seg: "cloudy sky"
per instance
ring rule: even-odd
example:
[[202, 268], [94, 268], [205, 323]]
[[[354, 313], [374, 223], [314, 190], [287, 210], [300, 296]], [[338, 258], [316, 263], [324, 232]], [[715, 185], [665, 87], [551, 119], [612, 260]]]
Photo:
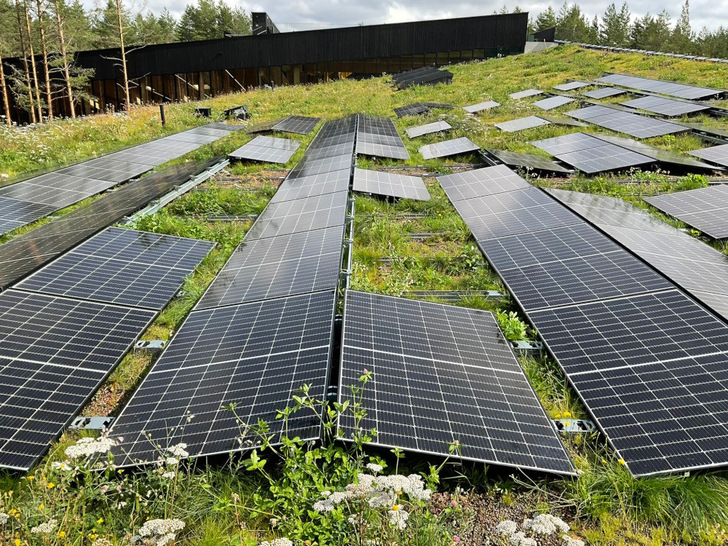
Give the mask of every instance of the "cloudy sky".
[[[452, 2], [437, 0], [404, 0], [400, 1], [386, 0], [278, 0], [266, 3], [244, 0], [226, 0], [227, 4], [240, 6], [246, 11], [266, 11], [281, 31], [291, 31], [373, 24], [483, 15], [491, 14], [495, 10], [500, 10], [504, 5], [503, 0]], [[690, 10], [693, 29], [697, 32], [703, 27], [714, 29], [721, 25], [728, 26], [728, 0], [690, 0]], [[674, 20], [679, 16], [683, 0], [675, 0], [667, 5], [658, 0], [629, 0], [628, 5], [633, 16], [641, 16], [647, 13], [655, 14], [666, 8]], [[129, 0], [137, 9], [143, 4], [146, 8], [158, 13], [165, 5], [176, 17], [180, 14], [189, 0]], [[548, 7], [549, 3], [525, 0], [521, 2], [505, 2], [509, 9], [518, 6], [534, 18]], [[578, 3], [590, 18], [603, 13], [612, 0], [584, 0]], [[560, 8], [562, 0], [551, 3], [556, 11]], [[616, 0], [618, 8], [622, 0]]]

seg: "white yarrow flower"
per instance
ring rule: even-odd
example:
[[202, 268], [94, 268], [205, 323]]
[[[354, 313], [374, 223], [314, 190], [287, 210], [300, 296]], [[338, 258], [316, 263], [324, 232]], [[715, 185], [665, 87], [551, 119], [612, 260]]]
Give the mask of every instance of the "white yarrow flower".
[[518, 527], [517, 523], [511, 520], [503, 520], [496, 526], [495, 531], [501, 535], [509, 535], [513, 534], [517, 531]]
[[10, 516], [4, 512], [0, 511], [0, 526], [5, 525], [10, 518]]
[[85, 437], [78, 440], [75, 445], [67, 447], [64, 454], [70, 459], [78, 459], [93, 456], [93, 455], [106, 453], [113, 447], [117, 445], [116, 441], [105, 436], [102, 436], [98, 438]]
[[381, 465], [374, 463], [367, 463], [366, 468], [372, 472], [372, 473], [377, 474], [383, 470], [383, 468]]
[[585, 542], [579, 539], [577, 539], [573, 538], [568, 535], [564, 534], [562, 537], [562, 542], [564, 546], [585, 546]]
[[53, 532], [57, 526], [57, 519], [50, 519], [49, 521], [41, 524], [37, 526], [31, 528], [30, 531], [33, 534], [49, 534]]
[[390, 518], [390, 523], [398, 528], [398, 529], [403, 530], [406, 528], [406, 524], [409, 514], [398, 505], [394, 505], [392, 509], [387, 512]]
[[155, 519], [146, 521], [139, 530], [139, 536], [144, 537], [162, 536], [175, 533], [185, 528], [185, 522], [178, 519]]
[[259, 544], [259, 546], [293, 546], [292, 541], [286, 538], [278, 538], [271, 541], [264, 541]]

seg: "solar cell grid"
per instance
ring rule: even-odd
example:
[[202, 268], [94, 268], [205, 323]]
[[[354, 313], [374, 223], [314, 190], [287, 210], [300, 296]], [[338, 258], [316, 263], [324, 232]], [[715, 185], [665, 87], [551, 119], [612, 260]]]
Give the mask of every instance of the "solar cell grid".
[[[368, 414], [360, 426], [377, 429], [376, 444], [447, 456], [451, 442], [458, 440], [463, 447], [457, 454], [465, 459], [570, 474], [573, 470], [567, 455], [491, 314], [487, 312], [358, 292], [348, 290], [345, 308], [342, 372], [339, 390], [341, 403], [350, 396], [345, 386], [356, 383], [364, 367], [372, 372], [372, 380], [362, 392], [362, 402]], [[346, 438], [355, 423], [345, 414], [339, 424]]]
[[449, 198], [453, 202], [491, 195], [497, 193], [508, 192], [519, 189], [532, 188], [529, 183], [505, 166], [494, 166], [441, 176], [437, 178], [441, 186], [446, 192]]
[[672, 117], [684, 115], [701, 111], [708, 110], [708, 106], [655, 96], [647, 96], [620, 103], [621, 105], [656, 113], [668, 117]]
[[658, 148], [630, 139], [600, 134], [594, 137], [640, 154], [657, 160], [663, 163], [685, 167], [705, 169], [710, 170], [715, 168], [708, 164], [665, 150]]
[[[125, 439], [115, 453], [117, 464], [153, 463], [160, 454], [154, 444], [173, 445], [184, 441], [191, 457], [243, 451], [257, 446], [244, 435], [245, 426], [264, 420], [271, 426], [272, 442], [276, 444], [284, 424], [275, 418], [276, 412], [288, 406], [292, 397], [304, 383], [310, 385], [310, 395], [320, 399], [325, 396], [335, 304], [333, 291], [192, 312], [114, 424], [110, 432]], [[298, 436], [304, 439], [317, 439], [320, 435], [320, 422], [315, 416], [298, 414], [288, 420], [287, 432], [290, 437]], [[234, 403], [240, 420], [223, 407]], [[196, 417], [188, 422], [190, 413]]]
[[393, 109], [398, 118], [407, 116], [416, 115], [422, 114], [430, 112], [429, 108], [425, 105], [421, 103], [416, 103], [407, 105]]
[[252, 140], [229, 154], [230, 159], [262, 161], [262, 162], [285, 163], [289, 160], [300, 146], [300, 142], [288, 139], [281, 139], [272, 137], [258, 136]]
[[353, 190], [363, 192], [400, 198], [405, 198], [417, 200], [430, 200], [430, 195], [421, 177], [408, 176], [376, 171], [372, 171], [356, 168], [354, 172], [353, 186]]
[[505, 132], [514, 132], [550, 124], [548, 121], [536, 116], [529, 116], [527, 117], [515, 119], [495, 124], [496, 127]]
[[689, 153], [695, 156], [725, 167], [728, 167], [728, 144], [724, 144], [722, 145], [714, 146], [697, 150], [690, 151]]
[[567, 115], [609, 129], [639, 138], [647, 138], [686, 131], [685, 127], [677, 124], [648, 117], [603, 106], [596, 105], [568, 112]]
[[356, 149], [356, 154], [368, 155], [373, 156], [404, 160], [408, 160], [410, 157], [408, 152], [403, 144], [397, 145], [378, 144], [361, 140], [357, 140]]
[[414, 127], [408, 128], [406, 132], [409, 138], [412, 139], [429, 134], [446, 131], [452, 128], [450, 124], [444, 121], [440, 121], [436, 122]]
[[553, 90], [554, 89], [561, 91], [567, 91], [574, 90], [591, 85], [591, 84], [579, 81], [573, 81], [563, 84], [553, 86]]
[[644, 198], [645, 201], [666, 213], [679, 219], [716, 239], [728, 237], [728, 204], [726, 200], [728, 196], [728, 187], [721, 185], [714, 185], [708, 187]]
[[289, 172], [288, 179], [292, 179], [324, 174], [325, 173], [351, 169], [353, 161], [352, 153], [341, 153], [343, 154], [319, 159], [309, 159], [305, 157], [295, 165], [295, 167]]
[[570, 173], [573, 171], [539, 155], [518, 153], [501, 150], [487, 149], [487, 152], [510, 167], [518, 168], [537, 171], [563, 173]]
[[689, 99], [700, 99], [721, 94], [720, 90], [699, 87], [633, 76], [618, 74], [610, 74], [595, 81], [636, 89]]
[[480, 147], [465, 137], [459, 138], [423, 146], [418, 149], [424, 159], [430, 159], [467, 153], [479, 150]]
[[560, 96], [554, 96], [534, 102], [533, 105], [538, 107], [544, 110], [549, 110], [557, 108], [565, 105], [570, 103], [574, 101], [574, 99], [570, 97]]
[[295, 200], [330, 193], [345, 191], [348, 190], [351, 173], [350, 167], [343, 170], [328, 172], [315, 175], [293, 178], [288, 178], [281, 184], [273, 197], [270, 201], [272, 203]]
[[260, 299], [292, 295], [336, 288], [341, 267], [343, 227], [330, 228], [242, 242], [203, 297], [196, 308], [201, 309], [248, 302]]
[[292, 115], [272, 127], [273, 130], [306, 135], [312, 132], [320, 120], [322, 118]]
[[582, 94], [586, 97], [597, 99], [608, 98], [606, 97], [617, 96], [626, 93], [625, 90], [612, 87], [601, 87], [601, 88], [585, 92]]
[[509, 97], [513, 99], [521, 99], [533, 96], [542, 94], [543, 91], [535, 89], [528, 89], [518, 92], [510, 93]]

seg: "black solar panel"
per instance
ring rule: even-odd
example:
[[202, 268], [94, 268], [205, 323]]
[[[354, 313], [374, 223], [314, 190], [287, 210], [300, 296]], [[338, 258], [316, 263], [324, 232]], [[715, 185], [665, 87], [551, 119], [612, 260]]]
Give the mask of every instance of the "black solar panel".
[[177, 292], [187, 277], [216, 244], [211, 242], [115, 228], [106, 230], [27, 278], [17, 285], [19, 289], [56, 295], [161, 310]]
[[27, 470], [48, 450], [50, 442], [55, 440], [154, 317], [153, 311], [60, 298], [47, 295], [8, 290], [0, 293], [0, 416], [0, 467]]
[[529, 116], [527, 117], [515, 119], [495, 124], [496, 127], [505, 132], [515, 132], [531, 128], [533, 128], [549, 124], [550, 123], [546, 120], [536, 116]]
[[[165, 447], [185, 442], [190, 456], [224, 454], [256, 448], [256, 437], [245, 428], [264, 420], [271, 426], [272, 443], [277, 444], [284, 425], [275, 413], [289, 406], [293, 395], [305, 384], [310, 385], [309, 394], [317, 400], [325, 397], [330, 357], [335, 301], [333, 292], [318, 293], [192, 312], [113, 425], [111, 435], [124, 438], [122, 444], [114, 450], [116, 464], [154, 463], [159, 455], [157, 443]], [[304, 439], [320, 438], [320, 419], [307, 412], [299, 412], [287, 420], [287, 435]], [[240, 420], [223, 407], [233, 403]]]
[[346, 191], [349, 186], [351, 172], [350, 167], [344, 170], [327, 172], [315, 175], [293, 178], [288, 178], [281, 184], [270, 202], [275, 203], [285, 201], [297, 200], [324, 194]]
[[252, 140], [229, 154], [229, 158], [236, 160], [249, 160], [276, 163], [287, 163], [300, 146], [300, 142], [293, 140], [262, 136], [257, 136]]
[[362, 115], [358, 115], [358, 127], [356, 143], [356, 153], [358, 154], [397, 159], [408, 160], [410, 156], [394, 125], [393, 121], [388, 118], [378, 118]]
[[429, 113], [430, 109], [425, 105], [421, 103], [416, 103], [408, 105], [393, 109], [398, 118], [414, 115]]
[[290, 201], [271, 203], [259, 217], [246, 235], [246, 239], [257, 239], [337, 226], [343, 226], [345, 219], [345, 215], [348, 196], [348, 191], [344, 191]]
[[650, 157], [634, 152], [584, 133], [574, 133], [562, 136], [543, 140], [532, 141], [531, 144], [553, 155], [560, 160], [573, 166], [581, 171], [589, 174], [651, 164], [655, 161]]
[[489, 110], [496, 107], [500, 106], [500, 103], [493, 101], [485, 101], [483, 102], [463, 107], [464, 110], [469, 113], [477, 113], [485, 110]]
[[409, 128], [405, 131], [410, 139], [429, 134], [446, 131], [452, 128], [450, 124], [444, 121], [440, 121], [431, 123], [415, 127]]
[[604, 106], [596, 105], [568, 112], [567, 115], [617, 132], [628, 134], [637, 138], [648, 138], [687, 131], [685, 127], [677, 124], [632, 113]]
[[39, 219], [55, 211], [56, 207], [0, 196], [0, 234], [10, 231]]
[[[367, 413], [359, 427], [377, 429], [374, 444], [446, 456], [453, 441], [460, 442], [462, 458], [503, 465], [562, 473], [574, 472], [569, 458], [491, 313], [469, 309], [352, 291], [348, 291], [344, 319], [343, 357], [339, 391], [340, 401], [352, 400], [348, 385], [356, 385], [365, 368], [372, 373], [372, 379], [362, 390], [360, 400]], [[355, 423], [348, 413], [339, 420], [344, 436], [349, 437]]]
[[468, 153], [476, 151], [481, 148], [466, 137], [459, 138], [423, 146], [418, 149], [424, 159], [430, 159]]
[[504, 151], [505, 150], [486, 149], [487, 152], [510, 167], [536, 171], [567, 174], [572, 172], [572, 171], [544, 157], [532, 154], [528, 154]]
[[582, 221], [567, 209], [548, 197], [536, 188], [528, 188], [454, 202], [455, 207], [466, 222], [477, 241], [481, 242], [489, 239], [580, 223]]
[[356, 168], [354, 172], [353, 185], [353, 190], [366, 193], [418, 200], [430, 200], [430, 195], [421, 177], [408, 176], [377, 171], [373, 171]]
[[728, 187], [721, 185], [713, 185], [708, 187], [645, 198], [644, 200], [662, 211], [675, 217], [715, 239], [728, 238]]
[[543, 91], [535, 89], [525, 89], [527, 90], [512, 93], [508, 96], [513, 99], [521, 99], [542, 94]]
[[705, 98], [718, 95], [724, 92], [719, 90], [699, 87], [658, 80], [651, 79], [619, 74], [612, 74], [598, 79], [596, 81], [630, 88], [693, 100]]
[[343, 226], [329, 228], [248, 241], [241, 243], [196, 307], [202, 309], [249, 302], [258, 300], [325, 290], [333, 290], [337, 286], [341, 265]]
[[655, 96], [646, 96], [621, 103], [622, 105], [655, 113], [669, 117], [681, 116], [711, 109], [707, 106], [678, 100]]
[[601, 134], [593, 136], [599, 139], [654, 159], [667, 166], [675, 166], [683, 168], [710, 170], [716, 170], [716, 167], [669, 151], [658, 148], [630, 139]]
[[292, 115], [276, 124], [272, 128], [272, 130], [306, 135], [312, 132], [320, 120], [322, 118]]
[[725, 167], [728, 167], [728, 144], [721, 145], [695, 150], [689, 152], [690, 154], [695, 156]]
[[305, 157], [300, 161], [296, 165], [290, 172], [287, 178], [290, 179], [313, 176], [336, 171], [351, 170], [353, 159], [351, 152], [345, 152], [339, 155], [317, 159], [309, 159]]
[[533, 105], [538, 107], [544, 110], [549, 110], [557, 108], [573, 102], [575, 99], [570, 97], [560, 96], [554, 96], [534, 102]]
[[583, 96], [594, 99], [601, 99], [620, 95], [626, 93], [625, 90], [612, 87], [603, 87], [590, 91], [584, 92]]
[[494, 166], [441, 176], [437, 178], [441, 186], [446, 192], [449, 199], [453, 202], [521, 189], [532, 188], [529, 183], [505, 166]]

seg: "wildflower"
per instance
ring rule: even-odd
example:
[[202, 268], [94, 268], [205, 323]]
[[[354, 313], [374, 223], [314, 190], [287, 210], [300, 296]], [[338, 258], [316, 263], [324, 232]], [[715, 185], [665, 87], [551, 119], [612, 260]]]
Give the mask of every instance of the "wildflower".
[[607, 460], [603, 458], [601, 460], [603, 464], [607, 464]]
[[166, 479], [174, 479], [176, 475], [177, 474], [173, 471], [169, 471], [171, 472], [166, 472], [162, 474], [162, 477]]
[[384, 469], [381, 465], [373, 463], [368, 463], [365, 467], [373, 473], [376, 474], [382, 471]]
[[518, 532], [513, 534], [509, 537], [509, 541], [512, 546], [537, 546], [537, 542], [532, 538], [528, 537], [522, 532]]
[[453, 535], [453, 542], [455, 543], [459, 543], [460, 541], [460, 540], [459, 536], [455, 535], [454, 537]]
[[517, 523], [511, 520], [503, 520], [496, 526], [495, 531], [501, 535], [511, 535], [516, 532], [518, 527]]
[[621, 465], [625, 465], [625, 461], [624, 460], [620, 458], [621, 459], [618, 459], [619, 464]]
[[104, 523], [104, 518], [102, 517], [97, 520], [97, 525], [100, 525]]
[[395, 504], [392, 508], [388, 513], [390, 518], [390, 523], [398, 528], [398, 529], [403, 530], [406, 528], [406, 524], [409, 514], [404, 510]]
[[452, 506], [456, 506], [457, 505], [457, 501], [455, 499], [451, 499], [451, 504]]
[[286, 538], [280, 538], [269, 541], [271, 542], [265, 541], [261, 542], [258, 546], [293, 546], [293, 542]]
[[186, 443], [180, 443], [167, 449], [168, 452], [173, 456], [177, 458], [184, 458], [189, 456], [189, 453], [186, 451], [187, 445]]
[[43, 503], [41, 503], [38, 508], [42, 511], [45, 508]]
[[585, 546], [585, 544], [583, 540], [573, 538], [568, 535], [564, 534], [562, 537], [562, 543], [566, 546]]
[[160, 536], [164, 536], [175, 533], [185, 528], [185, 522], [178, 519], [153, 519], [145, 522], [139, 530], [139, 536], [143, 537]]
[[124, 501], [120, 501], [116, 506], [117, 510], [120, 510], [127, 506], [127, 502]]
[[[57, 462], [57, 461], [52, 463], [52, 468], [56, 470], [65, 471], [63, 472], [71, 470], [71, 468], [68, 462], [69, 461], [63, 462]], [[27, 478], [30, 479], [31, 477]]]
[[92, 546], [113, 546], [111, 542], [108, 539], [104, 538], [99, 538], [93, 542]]
[[57, 519], [51, 519], [47, 522], [43, 523], [31, 528], [30, 532], [33, 534], [48, 534], [52, 533], [57, 526]]
[[278, 523], [277, 518], [271, 518], [269, 522], [271, 528], [274, 529], [277, 525]]
[[4, 512], [1, 512], [0, 510], [0, 526], [5, 525], [10, 518], [10, 516]]
[[56, 484], [53, 482], [51, 482], [47, 484], [48, 489], [52, 489], [54, 488]]
[[79, 439], [75, 445], [67, 447], [64, 454], [70, 459], [77, 459], [89, 457], [93, 455], [106, 453], [113, 447], [117, 445], [117, 441], [102, 435], [100, 438], [89, 438], [87, 437]]
[[66, 535], [67, 534], [63, 531], [59, 531], [57, 534], [58, 537], [60, 538], [64, 538]]
[[19, 546], [21, 545], [21, 541], [18, 539], [16, 539], [15, 542], [15, 546]]

